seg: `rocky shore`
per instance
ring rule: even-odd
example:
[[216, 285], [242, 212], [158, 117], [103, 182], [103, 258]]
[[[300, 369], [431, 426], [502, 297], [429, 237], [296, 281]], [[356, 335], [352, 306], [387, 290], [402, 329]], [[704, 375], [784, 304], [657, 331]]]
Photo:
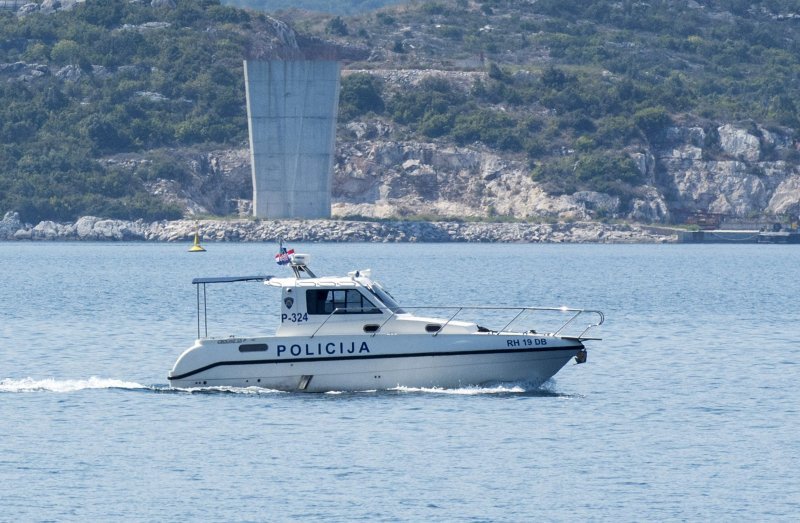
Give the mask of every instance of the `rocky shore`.
[[310, 220], [184, 220], [155, 222], [111, 220], [88, 216], [81, 218], [74, 223], [58, 223], [45, 220], [35, 225], [22, 223], [17, 213], [8, 212], [0, 222], [0, 241], [156, 241], [167, 242], [190, 241], [197, 230], [203, 242], [226, 241], [241, 241], [252, 242], [275, 241], [279, 238], [296, 242], [446, 242], [557, 243], [664, 243], [677, 241], [677, 237], [668, 230], [629, 224], [608, 224], [596, 222], [570, 222], [550, 224], [529, 223], [441, 222]]

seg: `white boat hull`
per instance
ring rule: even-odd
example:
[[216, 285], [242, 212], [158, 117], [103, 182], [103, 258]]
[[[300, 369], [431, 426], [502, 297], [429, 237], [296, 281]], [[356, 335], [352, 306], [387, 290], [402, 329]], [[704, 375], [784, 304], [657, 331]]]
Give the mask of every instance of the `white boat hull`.
[[581, 341], [545, 335], [480, 333], [474, 334], [343, 336], [239, 338], [199, 340], [179, 358], [169, 376], [171, 386], [182, 388], [225, 386], [238, 387], [260, 387], [279, 390], [316, 392], [391, 389], [399, 386], [453, 388], [497, 382], [524, 382], [537, 386], [549, 379], [584, 348]]

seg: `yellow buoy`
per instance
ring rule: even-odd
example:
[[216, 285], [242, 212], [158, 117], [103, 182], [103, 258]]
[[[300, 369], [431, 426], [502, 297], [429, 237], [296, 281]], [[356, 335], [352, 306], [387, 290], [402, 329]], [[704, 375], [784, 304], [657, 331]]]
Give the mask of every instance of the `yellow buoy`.
[[205, 252], [206, 250], [200, 245], [199, 238], [199, 234], [200, 233], [196, 232], [194, 238], [193, 244], [191, 248], [190, 246], [189, 252]]

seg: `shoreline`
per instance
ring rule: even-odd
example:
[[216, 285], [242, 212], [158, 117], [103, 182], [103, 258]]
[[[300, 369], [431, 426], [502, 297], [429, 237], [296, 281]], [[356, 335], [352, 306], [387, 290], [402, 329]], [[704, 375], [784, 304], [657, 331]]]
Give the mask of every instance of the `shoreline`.
[[21, 223], [17, 213], [10, 212], [0, 222], [0, 240], [11, 241], [132, 241], [180, 242], [191, 241], [197, 231], [202, 242], [266, 242], [279, 240], [297, 242], [368, 242], [391, 243], [437, 243], [450, 242], [485, 243], [677, 243], [677, 233], [669, 228], [634, 224], [609, 224], [598, 222], [525, 223], [388, 221], [306, 220], [258, 220], [246, 219], [224, 220], [181, 220], [156, 222], [113, 220], [87, 216], [70, 223], [43, 221], [35, 225]]

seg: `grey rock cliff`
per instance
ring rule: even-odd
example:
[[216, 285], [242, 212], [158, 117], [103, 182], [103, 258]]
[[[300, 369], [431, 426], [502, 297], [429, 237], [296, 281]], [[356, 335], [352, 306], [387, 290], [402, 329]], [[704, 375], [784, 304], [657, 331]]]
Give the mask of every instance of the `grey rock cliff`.
[[642, 222], [661, 223], [680, 221], [683, 214], [699, 211], [718, 213], [738, 218], [800, 213], [800, 176], [798, 146], [786, 133], [757, 127], [755, 132], [726, 123], [713, 129], [718, 139], [711, 139], [702, 128], [689, 126], [666, 128], [661, 139], [651, 147], [626, 151], [643, 173], [646, 183], [638, 188], [634, 198], [625, 205], [616, 196], [589, 191], [559, 196], [549, 195], [531, 179], [529, 166], [525, 160], [503, 156], [478, 144], [466, 147], [425, 143], [391, 141], [391, 125], [381, 122], [375, 125], [360, 123], [347, 126], [353, 137], [349, 140], [339, 140], [334, 187], [334, 214], [341, 216], [385, 217], [416, 215], [471, 217], [507, 216], [519, 219], [572, 220], [612, 217]]
[[[333, 214], [339, 217], [397, 218], [408, 217], [444, 217], [486, 219], [505, 218], [548, 221], [618, 218], [647, 223], [680, 222], [685, 214], [701, 211], [725, 214], [735, 218], [800, 215], [800, 174], [798, 146], [788, 134], [757, 127], [758, 137], [749, 129], [727, 124], [712, 128], [712, 136], [697, 126], [670, 127], [652, 147], [626, 150], [643, 174], [646, 184], [638, 188], [632, 200], [623, 203], [618, 196], [591, 191], [559, 196], [546, 193], [531, 177], [531, 168], [525, 158], [503, 155], [476, 143], [462, 148], [451, 144], [395, 140], [392, 124], [378, 119], [368, 122], [349, 123], [340, 130], [334, 167]], [[184, 183], [168, 180], [148, 181], [149, 192], [183, 207], [187, 217], [207, 214], [247, 216], [250, 212], [251, 174], [247, 148], [211, 151], [170, 151], [169, 155], [181, 159], [188, 175]], [[106, 160], [119, 166], [133, 168], [145, 159], [130, 155]]]
[[0, 240], [4, 240], [13, 239], [13, 235], [22, 227], [22, 223], [20, 221], [19, 213], [15, 212], [6, 212], [2, 220], [0, 220]]
[[[797, 215], [800, 211], [800, 169], [796, 163], [797, 146], [788, 135], [757, 128], [758, 136], [748, 130], [725, 124], [717, 128], [720, 153], [714, 150], [715, 143], [706, 143], [704, 130], [699, 128], [670, 129], [666, 134], [667, 139], [656, 150], [662, 192], [672, 195], [668, 205], [674, 211], [690, 212], [699, 211], [719, 213], [735, 217], [778, 215]], [[795, 158], [793, 162], [786, 159]]]
[[[335, 216], [380, 218], [407, 217], [508, 218], [542, 220], [584, 220], [607, 217], [650, 223], [679, 222], [683, 214], [699, 211], [719, 213], [735, 217], [800, 214], [800, 168], [787, 159], [796, 154], [795, 144], [784, 135], [764, 132], [760, 138], [742, 129], [720, 126], [719, 144], [709, 143], [700, 127], [676, 127], [665, 130], [663, 140], [650, 149], [627, 151], [645, 175], [647, 184], [637, 189], [636, 195], [625, 207], [617, 196], [591, 191], [556, 196], [546, 193], [531, 177], [529, 166], [525, 160], [502, 156], [478, 144], [465, 147], [442, 144], [392, 140], [392, 127], [387, 122], [349, 124], [337, 146], [333, 188], [333, 212]], [[206, 152], [171, 152], [181, 158], [189, 175], [185, 184], [163, 179], [147, 183], [151, 193], [182, 206], [189, 217], [207, 214], [248, 216], [250, 210], [251, 178], [248, 150], [244, 148]], [[108, 159], [119, 166], [133, 167], [143, 160], [131, 157]]]

